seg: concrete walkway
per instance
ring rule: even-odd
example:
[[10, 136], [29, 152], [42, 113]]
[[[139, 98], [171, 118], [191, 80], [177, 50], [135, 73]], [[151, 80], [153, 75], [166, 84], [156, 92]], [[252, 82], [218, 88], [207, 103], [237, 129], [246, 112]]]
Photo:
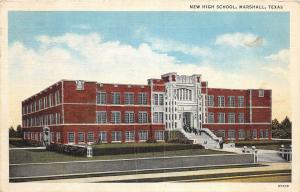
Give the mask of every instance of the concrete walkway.
[[[198, 176], [202, 175], [205, 176], [215, 174], [221, 174], [242, 173], [246, 173], [250, 175], [251, 173], [255, 173], [265, 171], [276, 171], [291, 170], [291, 164], [289, 163], [265, 163], [266, 166], [256, 167], [231, 168], [215, 169], [200, 170], [192, 171], [170, 172], [164, 173], [155, 173], [143, 174], [123, 175], [115, 176], [95, 177], [83, 178], [67, 179], [63, 179], [43, 181], [36, 181], [34, 182], [45, 183], [83, 183], [104, 182], [118, 182], [130, 180], [143, 179], [162, 178], [167, 177], [171, 177], [194, 176]], [[163, 183], [163, 178], [162, 181]]]

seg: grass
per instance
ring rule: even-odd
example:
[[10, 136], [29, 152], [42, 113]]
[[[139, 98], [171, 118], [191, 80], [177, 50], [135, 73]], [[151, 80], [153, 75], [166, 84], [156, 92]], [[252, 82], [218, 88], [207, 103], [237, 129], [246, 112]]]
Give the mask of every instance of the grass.
[[[188, 149], [180, 150], [165, 151], [151, 152], [133, 153], [125, 154], [107, 155], [99, 156], [95, 156], [91, 158], [74, 156], [53, 152], [42, 150], [10, 150], [9, 155], [9, 161], [11, 164], [22, 163], [33, 163], [56, 162], [74, 161], [87, 160], [99, 160], [122, 159], [129, 159], [136, 158], [153, 157], [176, 156], [202, 155], [215, 154], [227, 154], [228, 152], [217, 151], [204, 149], [192, 149], [186, 148]], [[115, 147], [122, 144], [111, 144], [113, 145], [108, 144], [107, 146], [96, 146], [100, 148], [103, 147]], [[141, 144], [144, 145], [148, 145], [154, 146], [157, 144]], [[176, 145], [174, 144], [166, 144], [169, 145]], [[158, 143], [157, 145], [163, 145]], [[134, 145], [139, 145], [138, 143]]]

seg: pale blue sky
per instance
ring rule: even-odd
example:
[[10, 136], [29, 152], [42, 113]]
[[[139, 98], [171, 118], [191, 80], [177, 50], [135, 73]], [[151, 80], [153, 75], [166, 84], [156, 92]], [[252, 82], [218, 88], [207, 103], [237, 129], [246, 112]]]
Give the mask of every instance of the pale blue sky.
[[281, 12], [125, 12], [35, 12], [14, 11], [9, 13], [8, 29], [9, 35], [9, 74], [11, 85], [11, 94], [10, 101], [12, 108], [13, 123], [20, 122], [20, 105], [22, 100], [36, 93], [50, 85], [62, 79], [80, 79], [114, 83], [146, 83], [147, 78], [159, 78], [161, 74], [173, 71], [183, 74], [190, 75], [196, 73], [203, 75], [203, 80], [208, 81], [209, 87], [235, 88], [265, 88], [273, 90], [273, 116], [281, 119], [290, 114], [289, 77], [289, 33], [289, 13]]

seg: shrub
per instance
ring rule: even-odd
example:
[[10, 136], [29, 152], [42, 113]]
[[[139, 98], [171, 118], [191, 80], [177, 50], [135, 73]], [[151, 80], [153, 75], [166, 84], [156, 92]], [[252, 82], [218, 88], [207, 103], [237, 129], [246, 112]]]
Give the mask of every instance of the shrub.
[[87, 152], [87, 149], [84, 147], [70, 145], [58, 144], [51, 144], [47, 146], [46, 149], [50, 151], [54, 151], [55, 152], [68, 154], [76, 156], [86, 156]]
[[150, 138], [145, 142], [148, 143], [157, 143], [156, 139], [152, 138]]

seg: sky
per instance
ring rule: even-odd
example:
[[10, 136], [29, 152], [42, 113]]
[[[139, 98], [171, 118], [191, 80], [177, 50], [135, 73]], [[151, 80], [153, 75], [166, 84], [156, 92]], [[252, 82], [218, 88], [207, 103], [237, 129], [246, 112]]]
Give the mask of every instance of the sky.
[[286, 116], [291, 116], [290, 93], [289, 30], [289, 14], [284, 12], [157, 12], [45, 12], [34, 12], [15, 11], [9, 12], [8, 33], [8, 51], [11, 125], [21, 124], [21, 102], [25, 99], [54, 83], [62, 79], [87, 80], [110, 83], [119, 83], [146, 84], [148, 78], [159, 78], [162, 74], [170, 72], [187, 75], [202, 74], [202, 80], [208, 81], [208, 86], [214, 88], [236, 88], [240, 89], [259, 88], [272, 89], [272, 117], [281, 120]]

